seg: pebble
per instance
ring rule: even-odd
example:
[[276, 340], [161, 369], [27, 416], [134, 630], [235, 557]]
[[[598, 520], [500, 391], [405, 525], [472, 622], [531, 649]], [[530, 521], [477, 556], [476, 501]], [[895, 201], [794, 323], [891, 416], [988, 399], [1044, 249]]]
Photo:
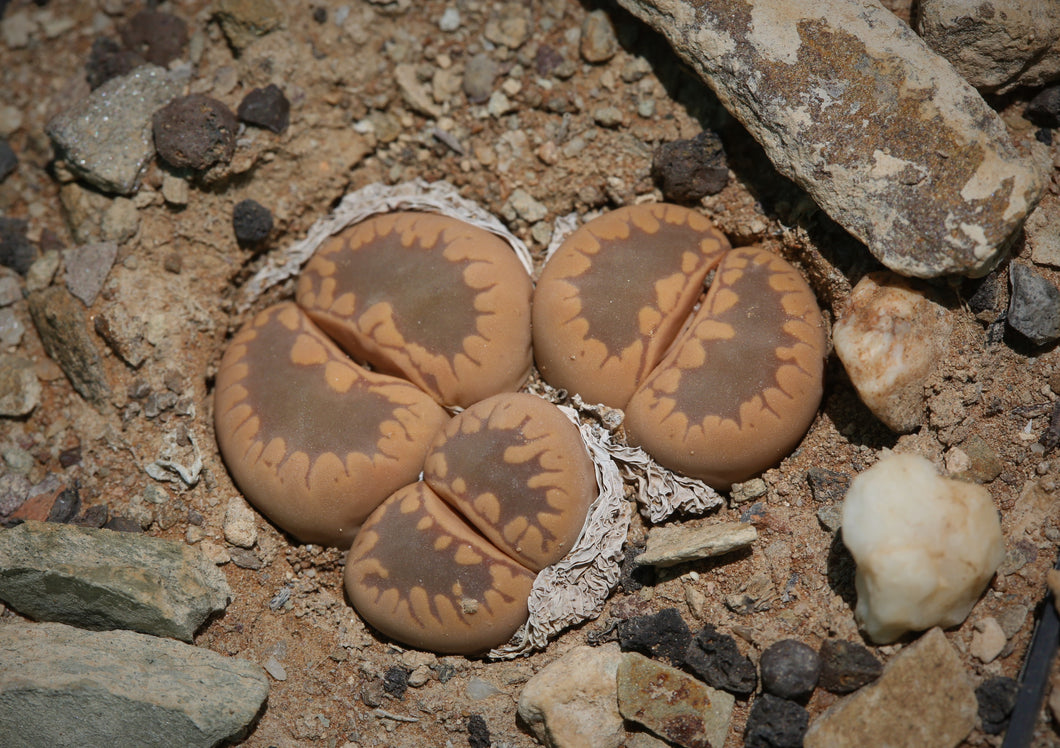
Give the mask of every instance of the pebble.
[[468, 734], [468, 743], [471, 748], [489, 748], [492, 744], [490, 733], [487, 725], [483, 717], [477, 714], [469, 715], [465, 726]]
[[610, 17], [605, 10], [594, 10], [586, 15], [581, 27], [580, 51], [583, 59], [588, 62], [594, 64], [607, 62], [616, 54], [619, 48], [617, 37]]
[[32, 412], [40, 402], [41, 392], [41, 384], [36, 374], [33, 362], [17, 356], [7, 355], [0, 355], [0, 417], [22, 417]]
[[238, 124], [235, 116], [227, 106], [214, 98], [199, 94], [192, 94], [176, 98], [153, 114], [153, 128], [155, 144], [159, 154], [166, 162], [175, 167], [203, 170], [217, 164], [227, 164], [234, 154]]
[[978, 705], [978, 715], [981, 721], [983, 732], [992, 735], [997, 735], [1004, 731], [1008, 724], [1009, 718], [1016, 702], [1020, 687], [1019, 682], [1013, 678], [1000, 676], [986, 678], [975, 690], [975, 694]]
[[28, 225], [26, 220], [0, 216], [0, 265], [12, 269], [21, 275], [25, 276], [38, 256], [38, 250], [29, 240], [26, 235]]
[[469, 101], [474, 104], [481, 104], [489, 100], [493, 90], [494, 83], [499, 72], [498, 66], [487, 53], [480, 53], [471, 57], [465, 65], [462, 88]]
[[1053, 6], [1043, 5], [1037, 0], [993, 0], [988, 4], [971, 5], [959, 0], [922, 0], [917, 11], [917, 31], [932, 49], [950, 62], [960, 74], [981, 92], [1002, 95], [1020, 87], [1037, 87], [1060, 78], [1060, 15]]
[[940, 629], [933, 628], [893, 657], [878, 680], [832, 706], [811, 724], [804, 740], [805, 748], [859, 748], [876, 745], [906, 746], [920, 748], [952, 748], [966, 738], [976, 724], [977, 704], [972, 684], [956, 652]]
[[[119, 197], [112, 201], [103, 215], [101, 225], [102, 239], [122, 243], [133, 238], [139, 229], [140, 217], [134, 201], [124, 197]], [[144, 196], [146, 192], [141, 192], [137, 197]]]
[[454, 32], [460, 28], [461, 24], [461, 18], [459, 9], [452, 7], [447, 7], [438, 21], [438, 26], [441, 31], [448, 33]]
[[151, 122], [152, 114], [181, 91], [182, 76], [156, 66], [144, 65], [123, 76], [109, 80], [86, 97], [79, 100], [48, 122], [46, 131], [70, 170], [91, 184], [106, 192], [128, 195], [136, 191], [143, 168], [155, 154]]
[[276, 84], [270, 84], [266, 87], [252, 89], [243, 99], [237, 109], [237, 117], [243, 122], [270, 130], [275, 133], [282, 133], [288, 128], [290, 120], [290, 103], [282, 90]]
[[797, 701], [808, 697], [816, 686], [822, 667], [822, 660], [818, 652], [802, 642], [792, 639], [787, 639], [776, 642], [765, 649], [761, 654], [759, 664], [763, 689], [768, 693], [784, 699]]
[[135, 52], [124, 48], [117, 42], [108, 37], [101, 36], [94, 39], [85, 67], [87, 83], [92, 91], [109, 80], [126, 75], [145, 63], [144, 59]]
[[[804, 188], [831, 218], [859, 240], [887, 267], [906, 276], [983, 275], [1006, 255], [1013, 239], [1046, 187], [1045, 173], [1020, 148], [997, 112], [905, 23], [883, 5], [831, 0], [793, 6], [786, 0], [747, 0], [741, 12], [702, 13], [701, 0], [618, 0], [620, 5], [667, 38], [678, 57], [688, 62], [762, 146], [778, 171]], [[923, 90], [946, 92], [924, 105]], [[819, 74], [825, 69], [839, 72], [825, 83]]]
[[636, 653], [626, 653], [619, 664], [617, 674], [618, 707], [622, 716], [643, 726], [661, 738], [683, 748], [706, 748], [723, 745], [728, 734], [735, 700], [732, 695], [715, 689], [676, 669], [662, 664]]
[[505, 95], [503, 91], [494, 91], [490, 96], [487, 105], [487, 110], [491, 117], [498, 118], [515, 111], [516, 105]]
[[681, 203], [694, 203], [706, 196], [719, 193], [728, 184], [729, 172], [725, 152], [720, 138], [713, 131], [705, 130], [692, 139], [684, 139], [661, 144], [654, 152], [651, 167], [651, 176], [667, 201]]
[[623, 651], [635, 651], [657, 658], [663, 658], [674, 664], [683, 663], [692, 639], [691, 631], [675, 608], [667, 608], [653, 614], [638, 616], [618, 622], [618, 640]]
[[883, 671], [883, 666], [866, 647], [856, 642], [830, 639], [823, 642], [820, 649], [821, 667], [818, 684], [825, 690], [835, 694], [848, 694], [878, 679]]
[[25, 333], [25, 327], [21, 320], [11, 308], [0, 308], [0, 348], [13, 348], [19, 345]]
[[1054, 85], [1044, 89], [1034, 96], [1028, 104], [1025, 110], [1025, 115], [1030, 121], [1043, 127], [1054, 128], [1060, 127], [1060, 86]]
[[842, 501], [851, 482], [851, 475], [819, 467], [812, 467], [807, 472], [807, 478], [814, 500], [822, 503]]
[[256, 524], [256, 515], [253, 509], [239, 496], [233, 496], [229, 500], [226, 508], [223, 525], [223, 530], [226, 541], [233, 545], [243, 548], [251, 548], [257, 543], [258, 535]]
[[594, 109], [592, 115], [594, 122], [602, 127], [613, 128], [620, 126], [624, 120], [622, 112], [618, 107], [610, 106], [607, 106]]
[[515, 188], [501, 210], [502, 217], [510, 223], [520, 218], [528, 223], [535, 223], [543, 220], [548, 214], [547, 207], [522, 188]]
[[87, 306], [91, 307], [104, 284], [117, 255], [117, 244], [113, 241], [88, 244], [63, 252], [63, 264], [65, 268], [65, 282], [67, 289]]
[[287, 673], [285, 668], [275, 655], [270, 655], [263, 667], [266, 672], [275, 680], [281, 682], [287, 680]]
[[145, 339], [145, 330], [143, 321], [130, 315], [121, 303], [107, 303], [94, 317], [94, 329], [107, 344], [126, 364], [135, 369], [143, 364], [150, 352], [150, 346]]
[[649, 533], [644, 552], [636, 558], [636, 563], [643, 566], [669, 567], [690, 561], [718, 556], [748, 547], [757, 539], [758, 533], [753, 525], [741, 522], [702, 521], [653, 527]]
[[710, 686], [741, 696], [747, 696], [753, 693], [757, 684], [757, 673], [753, 662], [747, 657], [741, 654], [732, 636], [720, 633], [712, 624], [706, 624], [697, 634], [685, 653], [684, 664]]
[[28, 300], [30, 313], [46, 353], [64, 372], [76, 391], [86, 400], [98, 408], [105, 407], [110, 398], [110, 390], [103, 367], [102, 359], [94, 337], [89, 332], [85, 317], [84, 307], [62, 287], [52, 286], [29, 294]]
[[146, 10], [140, 10], [120, 30], [120, 36], [125, 48], [135, 53], [149, 63], [164, 67], [180, 57], [188, 43], [187, 24], [180, 18], [169, 13]]
[[730, 488], [730, 498], [733, 503], [739, 504], [754, 500], [765, 496], [768, 490], [768, 486], [762, 478], [753, 478], [742, 483], [735, 483]]
[[267, 239], [273, 228], [273, 218], [270, 210], [253, 199], [245, 199], [234, 205], [232, 217], [233, 230], [237, 241], [241, 246], [252, 247], [260, 244]]
[[969, 463], [967, 468], [963, 471], [962, 476], [973, 480], [978, 483], [988, 483], [998, 478], [1003, 470], [1004, 464], [994, 449], [981, 436], [974, 434], [960, 444], [960, 448], [967, 455]]
[[14, 172], [18, 165], [18, 159], [16, 154], [6, 139], [0, 138], [0, 184]]
[[247, 549], [236, 547], [228, 550], [228, 554], [232, 563], [241, 568], [255, 571], [261, 569], [264, 565], [262, 560], [254, 551]]
[[238, 54], [255, 41], [283, 25], [283, 15], [275, 0], [219, 0], [214, 7], [214, 16], [220, 24], [223, 32], [229, 43]]
[[514, 50], [522, 46], [529, 37], [531, 27], [530, 22], [530, 6], [520, 2], [509, 2], [504, 4], [496, 14], [492, 15], [486, 22], [483, 34], [488, 41]]
[[189, 641], [208, 617], [225, 609], [233, 596], [223, 574], [196, 549], [181, 542], [135, 534], [122, 534], [63, 524], [27, 522], [0, 535], [0, 596], [8, 605], [35, 620], [51, 620], [95, 629], [120, 628]]
[[969, 651], [972, 655], [984, 663], [989, 663], [996, 659], [1004, 649], [1007, 643], [1007, 639], [997, 619], [990, 617], [986, 617], [976, 622]]
[[748, 715], [744, 733], [744, 748], [802, 748], [803, 740], [809, 721], [809, 714], [803, 706], [787, 699], [766, 693], [756, 698]]
[[5, 707], [0, 719], [6, 742], [11, 745], [59, 745], [75, 734], [78, 745], [158, 745], [162, 735], [166, 744], [205, 748], [242, 735], [260, 712], [268, 695], [268, 680], [259, 665], [176, 641], [128, 631], [91, 632], [57, 623], [36, 624], [12, 621], [0, 627], [0, 701]]
[[19, 282], [18, 275], [14, 270], [0, 264], [0, 307], [7, 307], [22, 299], [21, 286]]
[[182, 207], [188, 204], [189, 198], [189, 186], [186, 180], [171, 174], [164, 174], [161, 188], [161, 192], [164, 199], [168, 204], [178, 207]]
[[1037, 345], [1045, 345], [1060, 338], [1060, 292], [1054, 284], [1029, 267], [1013, 262], [1009, 267], [1011, 290], [1007, 322], [1010, 327]]
[[948, 348], [952, 324], [947, 310], [932, 300], [926, 292], [908, 280], [888, 271], [866, 274], [856, 285], [833, 330], [835, 350], [863, 402], [888, 428], [899, 433], [909, 433], [924, 421], [925, 383], [940, 358], [939, 352]]
[[48, 288], [51, 284], [59, 268], [61, 260], [60, 252], [56, 250], [50, 250], [42, 254], [38, 259], [34, 261], [26, 275], [26, 291], [30, 293]]

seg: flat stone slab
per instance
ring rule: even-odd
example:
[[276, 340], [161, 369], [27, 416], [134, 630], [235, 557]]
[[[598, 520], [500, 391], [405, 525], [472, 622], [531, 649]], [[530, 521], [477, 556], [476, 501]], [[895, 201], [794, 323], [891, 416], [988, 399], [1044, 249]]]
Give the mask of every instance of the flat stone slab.
[[986, 104], [974, 88], [894, 14], [879, 4], [845, 0], [793, 3], [786, 0], [619, 0], [619, 4], [665, 36], [673, 47], [715, 91], [722, 102], [760, 143], [779, 171], [802, 186], [833, 219], [862, 241], [882, 263], [904, 276], [933, 277], [946, 274], [983, 275], [998, 263], [1045, 187], [1045, 177], [1030, 160], [1021, 155], [999, 116]]
[[89, 629], [126, 629], [188, 641], [211, 614], [224, 610], [233, 596], [223, 573], [195, 547], [181, 542], [107, 530], [31, 521], [0, 532], [0, 600], [24, 615], [37, 620], [58, 621]]
[[694, 560], [722, 555], [751, 545], [757, 538], [757, 530], [752, 524], [739, 522], [702, 522], [683, 525], [653, 527], [648, 536], [645, 551], [634, 559], [638, 565], [649, 565], [657, 567], [668, 567]]
[[804, 738], [804, 748], [861, 748], [865, 746], [886, 745], [892, 748], [952, 748], [960, 744], [975, 726], [978, 706], [973, 686], [957, 654], [940, 629], [934, 628], [906, 647], [888, 663], [879, 679], [833, 705], [812, 723]]
[[61, 624], [12, 622], [0, 625], [0, 731], [4, 744], [30, 748], [61, 748], [67, 746], [207, 747], [243, 733], [262, 708], [268, 694], [268, 682], [260, 665], [175, 641], [127, 631], [90, 632]]

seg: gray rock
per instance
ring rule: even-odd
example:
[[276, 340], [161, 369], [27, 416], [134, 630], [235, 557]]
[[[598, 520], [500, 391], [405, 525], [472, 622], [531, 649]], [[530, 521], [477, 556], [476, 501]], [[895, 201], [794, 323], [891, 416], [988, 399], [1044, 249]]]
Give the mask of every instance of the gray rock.
[[224, 576], [198, 549], [179, 542], [137, 534], [50, 523], [28, 522], [0, 532], [0, 598], [13, 608], [33, 619], [57, 621], [91, 629], [126, 629], [188, 641], [209, 616], [224, 609], [233, 595]]
[[822, 664], [821, 658], [817, 651], [800, 641], [793, 639], [786, 639], [774, 643], [763, 651], [759, 662], [762, 686], [765, 691], [783, 699], [799, 700], [809, 696], [816, 686]]
[[242, 736], [264, 705], [268, 692], [267, 680], [259, 665], [174, 641], [126, 631], [90, 632], [56, 623], [36, 624], [10, 622], [0, 627], [0, 731], [7, 744], [30, 748], [56, 748], [70, 746], [207, 747]]
[[1027, 244], [1032, 250], [1031, 258], [1037, 264], [1060, 267], [1060, 198], [1050, 194], [1046, 194], [1037, 208], [1026, 221], [1024, 230]]
[[0, 347], [5, 348], [14, 348], [20, 343], [25, 332], [25, 327], [18, 315], [11, 308], [0, 308]]
[[112, 241], [88, 244], [64, 252], [65, 280], [67, 289], [87, 306], [91, 306], [100, 292], [117, 255], [117, 244]]
[[590, 748], [617, 748], [624, 744], [625, 736], [622, 717], [618, 710], [616, 691], [616, 674], [623, 655], [615, 642], [598, 647], [580, 646], [570, 651], [529, 680], [519, 696], [518, 713], [541, 742], [552, 748], [583, 746]]
[[738, 522], [691, 522], [684, 524], [654, 527], [649, 533], [644, 553], [636, 557], [636, 563], [643, 566], [668, 567], [694, 560], [718, 556], [751, 545], [757, 538], [757, 530], [752, 524]]
[[46, 131], [71, 170], [90, 183], [104, 191], [128, 195], [136, 191], [142, 169], [155, 153], [152, 137], [151, 114], [180, 92], [182, 82], [178, 76], [157, 66], [145, 65], [124, 76], [109, 80], [87, 96], [59, 114], [48, 123]]
[[903, 275], [932, 277], [948, 274], [983, 275], [997, 264], [1044, 189], [1044, 175], [1018, 151], [1003, 122], [974, 89], [905, 24], [879, 4], [837, 0], [795, 5], [785, 0], [721, 0], [707, 4], [693, 0], [620, 0], [620, 4], [667, 37], [674, 49], [709, 83], [729, 110], [761, 144], [780, 172], [802, 186], [834, 220], [863, 242], [882, 263]]
[[898, 748], [951, 748], [961, 743], [975, 725], [978, 706], [972, 684], [956, 652], [940, 629], [934, 628], [905, 648], [890, 661], [878, 681], [835, 703], [811, 724], [804, 740], [804, 748], [855, 748], [884, 744]]
[[732, 695], [712, 688], [679, 670], [662, 664], [636, 653], [626, 653], [618, 667], [617, 678], [619, 712], [626, 718], [642, 725], [655, 734], [677, 745], [695, 748], [724, 745], [728, 733], [735, 700]]
[[1060, 338], [1060, 292], [1055, 285], [1030, 268], [1013, 262], [1009, 268], [1011, 294], [1007, 319], [1009, 326], [1038, 345], [1045, 345]]
[[20, 417], [29, 414], [40, 402], [41, 386], [31, 361], [17, 356], [0, 355], [0, 417]]
[[966, 80], [982, 92], [1003, 94], [1021, 86], [1038, 87], [1060, 78], [1060, 4], [1036, 0], [921, 0], [917, 17], [917, 30], [931, 48], [947, 59]]
[[111, 395], [103, 370], [102, 359], [93, 336], [88, 331], [83, 306], [62, 287], [52, 286], [28, 295], [30, 313], [47, 355], [57, 363], [66, 375], [75, 389], [83, 398], [98, 408], [105, 407]]
[[478, 104], [488, 101], [493, 90], [494, 82], [499, 72], [497, 64], [485, 53], [480, 53], [470, 58], [465, 67], [462, 88], [470, 102]]
[[6, 268], [0, 268], [0, 307], [8, 306], [21, 299], [22, 295], [18, 276], [16, 271]]

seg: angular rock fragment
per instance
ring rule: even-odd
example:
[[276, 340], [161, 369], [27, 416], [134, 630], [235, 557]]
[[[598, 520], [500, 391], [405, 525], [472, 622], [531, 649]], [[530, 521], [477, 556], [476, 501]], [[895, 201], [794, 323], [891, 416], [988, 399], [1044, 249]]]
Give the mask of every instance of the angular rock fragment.
[[89, 244], [64, 252], [64, 264], [66, 272], [65, 282], [69, 291], [87, 306], [91, 306], [102, 288], [117, 255], [117, 244], [112, 241]]
[[636, 564], [667, 567], [694, 560], [722, 555], [748, 546], [757, 539], [757, 530], [752, 524], [738, 522], [716, 522], [655, 527], [650, 531], [644, 553], [636, 557]]
[[1038, 0], [994, 0], [975, 2], [967, 0], [921, 0], [917, 17], [917, 31], [934, 51], [946, 58], [967, 81], [984, 93], [1004, 94], [1020, 86], [1037, 87], [1060, 78], [1060, 4]]
[[8, 355], [0, 355], [0, 417], [18, 417], [27, 415], [40, 403], [41, 387], [32, 362], [21, 357]]
[[971, 731], [976, 722], [977, 703], [972, 684], [957, 654], [940, 629], [934, 628], [904, 649], [890, 661], [877, 682], [838, 702], [818, 717], [809, 727], [804, 742], [805, 748], [860, 748], [864, 746], [885, 744], [905, 748], [950, 748], [959, 744]]
[[38, 620], [57, 621], [89, 629], [127, 629], [189, 641], [209, 615], [224, 610], [233, 595], [223, 574], [196, 549], [183, 543], [140, 535], [51, 523], [27, 522], [0, 533], [0, 599], [22, 614]]
[[6, 744], [32, 748], [50, 748], [63, 745], [131, 745], [155, 748], [166, 746], [209, 747], [243, 734], [265, 704], [269, 685], [259, 665], [174, 641], [127, 631], [90, 632], [56, 623], [31, 624], [10, 622], [0, 627], [0, 732]]
[[181, 81], [177, 75], [154, 65], [143, 65], [124, 76], [107, 81], [89, 95], [62, 112], [48, 123], [46, 130], [70, 169], [90, 183], [105, 191], [128, 195], [136, 191], [141, 170], [154, 155], [151, 125], [151, 114], [180, 92]]
[[1012, 263], [1009, 268], [1011, 287], [1011, 294], [1007, 320], [1010, 327], [1038, 345], [1045, 345], [1060, 338], [1060, 292], [1055, 285], [1032, 269], [1020, 264]]
[[1044, 176], [1020, 153], [1001, 120], [970, 85], [905, 24], [880, 4], [838, 0], [793, 5], [785, 0], [723, 0], [707, 3], [690, 0], [620, 0], [620, 4], [667, 37], [673, 47], [714, 89], [724, 104], [763, 146], [778, 170], [808, 191], [833, 219], [862, 241], [883, 264], [904, 275], [930, 277], [953, 273], [979, 277], [996, 265], [1044, 189]]

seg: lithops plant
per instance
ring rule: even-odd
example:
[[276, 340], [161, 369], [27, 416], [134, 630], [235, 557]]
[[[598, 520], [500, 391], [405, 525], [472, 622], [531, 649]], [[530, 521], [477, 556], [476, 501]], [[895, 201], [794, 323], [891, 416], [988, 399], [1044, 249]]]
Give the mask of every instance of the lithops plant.
[[555, 406], [531, 394], [511, 393], [494, 396], [475, 405], [453, 418], [435, 439], [425, 461], [423, 481], [399, 490], [371, 515], [351, 547], [345, 574], [347, 592], [356, 609], [376, 628], [405, 643], [440, 652], [477, 653], [506, 643], [527, 617], [527, 600], [536, 572], [563, 557], [575, 542], [597, 490], [594, 468], [577, 429]]
[[[821, 399], [826, 341], [822, 316], [809, 285], [789, 263], [762, 248], [729, 249], [728, 241], [703, 216], [678, 206], [655, 204], [622, 208], [584, 225], [563, 243], [544, 268], [534, 296], [534, 346], [539, 370], [549, 383], [579, 393], [583, 398], [626, 410], [627, 437], [644, 448], [662, 465], [722, 489], [767, 469], [795, 447], [813, 420]], [[716, 274], [704, 299], [701, 294], [703, 281], [712, 269]]]

